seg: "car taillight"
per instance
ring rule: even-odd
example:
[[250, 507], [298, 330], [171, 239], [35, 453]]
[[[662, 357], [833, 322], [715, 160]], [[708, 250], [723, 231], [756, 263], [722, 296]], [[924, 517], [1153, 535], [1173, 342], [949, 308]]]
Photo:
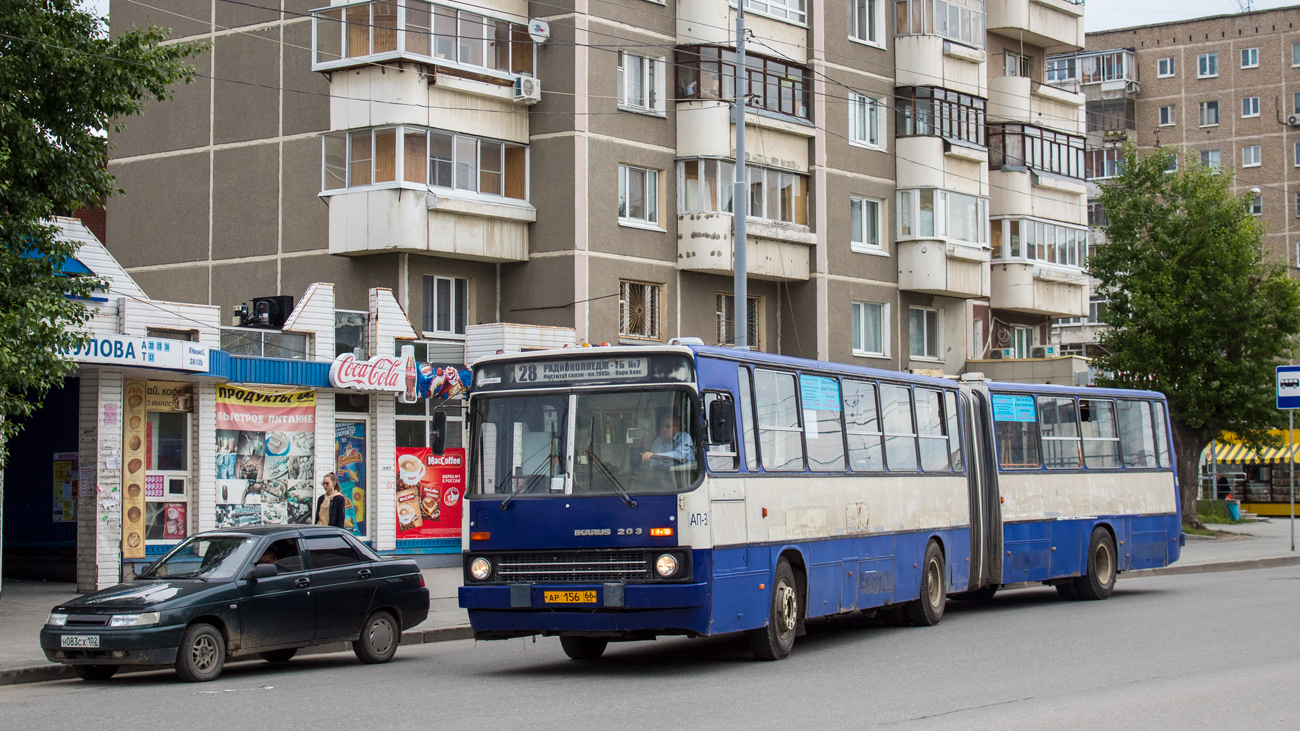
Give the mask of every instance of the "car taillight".
[[419, 587], [423, 588], [427, 585], [426, 584], [425, 580], [422, 574], [419, 574]]

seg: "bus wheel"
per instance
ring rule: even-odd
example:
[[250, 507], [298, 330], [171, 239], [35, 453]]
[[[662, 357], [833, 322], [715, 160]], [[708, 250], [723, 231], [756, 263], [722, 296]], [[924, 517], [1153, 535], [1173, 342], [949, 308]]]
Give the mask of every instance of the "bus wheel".
[[1075, 584], [1076, 579], [1071, 579], [1057, 584], [1056, 583], [1055, 588], [1061, 598], [1068, 601], [1080, 600], [1081, 597]]
[[575, 636], [562, 636], [560, 639], [563, 650], [568, 657], [574, 660], [595, 660], [601, 657], [607, 646], [609, 640], [602, 638]]
[[1087, 571], [1085, 575], [1076, 579], [1074, 585], [1077, 592], [1082, 599], [1093, 600], [1100, 600], [1108, 598], [1113, 590], [1117, 574], [1117, 559], [1114, 541], [1106, 529], [1099, 527], [1094, 529], [1090, 541], [1087, 563]]
[[936, 542], [930, 541], [926, 550], [921, 579], [920, 598], [905, 605], [909, 619], [914, 626], [932, 626], [937, 624], [943, 616], [946, 603], [946, 572], [943, 554]]
[[789, 654], [793, 646], [801, 610], [799, 603], [798, 587], [792, 569], [785, 558], [780, 558], [775, 573], [769, 619], [766, 626], [748, 631], [748, 638], [751, 649], [756, 658], [762, 660], [781, 660]]

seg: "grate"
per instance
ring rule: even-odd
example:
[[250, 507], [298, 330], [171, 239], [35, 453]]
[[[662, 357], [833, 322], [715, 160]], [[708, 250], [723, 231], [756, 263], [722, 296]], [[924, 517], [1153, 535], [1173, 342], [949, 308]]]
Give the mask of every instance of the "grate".
[[64, 626], [71, 627], [82, 627], [107, 626], [111, 615], [69, 615]]
[[597, 583], [611, 581], [652, 580], [650, 552], [642, 550], [601, 552], [566, 552], [515, 554], [503, 554], [495, 558], [496, 580], [507, 582], [534, 582]]

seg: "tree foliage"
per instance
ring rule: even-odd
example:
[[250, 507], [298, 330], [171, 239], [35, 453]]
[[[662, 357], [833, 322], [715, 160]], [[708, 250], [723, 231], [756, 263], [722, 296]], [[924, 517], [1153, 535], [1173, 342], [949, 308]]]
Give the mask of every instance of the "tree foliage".
[[107, 170], [104, 131], [112, 125], [119, 129], [123, 118], [141, 111], [145, 98], [166, 100], [171, 83], [191, 80], [193, 71], [184, 60], [202, 47], [183, 44], [160, 45], [167, 33], [155, 28], [107, 37], [101, 20], [79, 9], [77, 0], [0, 0], [0, 469], [5, 462], [5, 446], [47, 393], [72, 368], [59, 354], [82, 342], [82, 327], [92, 313], [83, 300], [105, 283], [94, 278], [61, 276], [61, 264], [75, 253], [76, 245], [57, 239], [52, 217], [99, 204], [117, 191]]
[[1106, 240], [1089, 260], [1090, 273], [1100, 281], [1098, 292], [1107, 299], [1106, 330], [1099, 339], [1107, 352], [1094, 363], [1107, 376], [1097, 379], [1100, 385], [1159, 390], [1167, 395], [1177, 454], [1184, 522], [1195, 522], [1199, 454], [1221, 432], [1232, 431], [1256, 447], [1269, 444], [1268, 430], [1286, 422], [1274, 404], [1274, 368], [1294, 355], [1293, 337], [1300, 331], [1300, 284], [1289, 277], [1284, 265], [1266, 263], [1261, 243], [1262, 224], [1250, 211], [1251, 193], [1232, 195], [1230, 174], [1195, 164], [1168, 173], [1175, 152], [1161, 149], [1139, 157], [1132, 145], [1125, 150], [1122, 173], [1102, 188], [1100, 199], [1109, 219]]

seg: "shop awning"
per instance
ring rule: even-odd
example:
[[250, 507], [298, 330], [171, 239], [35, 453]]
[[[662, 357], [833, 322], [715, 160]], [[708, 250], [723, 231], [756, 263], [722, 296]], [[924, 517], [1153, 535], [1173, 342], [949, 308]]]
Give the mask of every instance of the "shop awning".
[[1300, 453], [1300, 445], [1295, 445], [1291, 447], [1267, 448], [1258, 452], [1240, 444], [1230, 444], [1220, 443], [1215, 450], [1216, 461], [1221, 464], [1260, 464], [1287, 463], [1289, 453], [1292, 461], [1300, 462], [1295, 459], [1296, 453]]

